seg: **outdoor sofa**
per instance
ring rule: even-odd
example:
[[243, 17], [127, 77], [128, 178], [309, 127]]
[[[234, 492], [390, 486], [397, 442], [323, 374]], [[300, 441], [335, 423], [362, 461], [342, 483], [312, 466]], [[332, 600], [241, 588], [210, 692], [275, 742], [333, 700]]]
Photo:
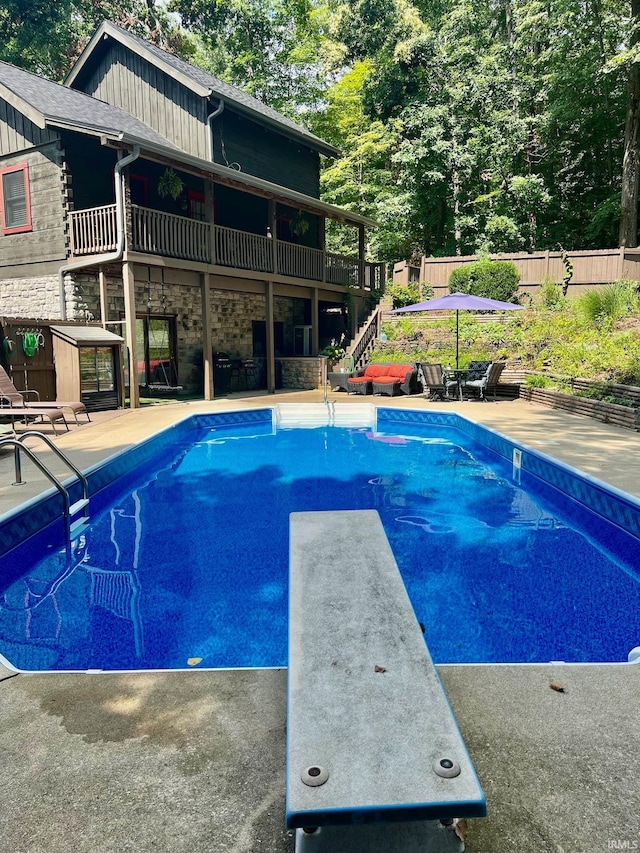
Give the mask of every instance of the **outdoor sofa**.
[[348, 379], [347, 385], [349, 392], [366, 395], [370, 393], [377, 394], [385, 394], [392, 396], [398, 393], [410, 394], [419, 392], [420, 388], [418, 382], [418, 372], [415, 364], [399, 363], [372, 363], [357, 371], [356, 375]]

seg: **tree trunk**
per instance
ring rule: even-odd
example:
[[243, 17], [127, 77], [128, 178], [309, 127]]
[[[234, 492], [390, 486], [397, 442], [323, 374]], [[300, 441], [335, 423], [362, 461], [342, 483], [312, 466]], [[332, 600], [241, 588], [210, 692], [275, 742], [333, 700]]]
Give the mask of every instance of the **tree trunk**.
[[[634, 61], [629, 69], [623, 162], [622, 167], [621, 214], [619, 236], [619, 247], [638, 247], [638, 194], [640, 179], [640, 64]], [[631, 7], [633, 33], [631, 44], [636, 45], [640, 38], [637, 29], [640, 25], [640, 0], [632, 0]]]

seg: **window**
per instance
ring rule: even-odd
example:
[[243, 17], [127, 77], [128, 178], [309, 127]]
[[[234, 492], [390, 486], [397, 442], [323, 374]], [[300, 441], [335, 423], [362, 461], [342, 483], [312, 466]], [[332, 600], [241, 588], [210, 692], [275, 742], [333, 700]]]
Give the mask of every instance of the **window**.
[[297, 242], [297, 240], [291, 229], [292, 221], [290, 217], [280, 215], [277, 220], [277, 238], [282, 241], [289, 242]]
[[130, 196], [132, 204], [140, 206], [148, 206], [148, 181], [146, 177], [135, 174], [131, 174], [129, 179], [130, 183]]
[[[265, 357], [267, 354], [266, 337], [266, 321], [252, 321], [253, 353], [253, 357]], [[273, 322], [274, 348], [276, 357], [285, 355], [284, 334], [284, 324], [281, 322]]]
[[200, 221], [206, 221], [206, 217], [205, 198], [204, 193], [194, 190], [187, 190], [188, 217]]
[[1, 179], [0, 186], [0, 192], [3, 216], [3, 234], [9, 234], [32, 231], [28, 169], [28, 164], [20, 164], [0, 170]]
[[82, 395], [115, 390], [115, 380], [114, 353], [112, 347], [79, 347], [80, 361], [81, 391]]

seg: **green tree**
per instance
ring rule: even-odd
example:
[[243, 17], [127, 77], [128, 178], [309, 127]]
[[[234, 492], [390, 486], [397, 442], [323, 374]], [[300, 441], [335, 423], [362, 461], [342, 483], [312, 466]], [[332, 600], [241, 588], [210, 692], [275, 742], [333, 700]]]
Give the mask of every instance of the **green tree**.
[[322, 51], [321, 44], [329, 44], [328, 35], [323, 37], [325, 18], [322, 9], [316, 9], [310, 0], [219, 0], [213, 3], [208, 0], [170, 0], [169, 9], [179, 15], [183, 25], [201, 44], [195, 60], [219, 78], [233, 84], [298, 121], [303, 120], [300, 110], [315, 109], [325, 87], [325, 68], [333, 54], [332, 50]]
[[55, 81], [61, 82], [101, 21], [107, 19], [150, 40], [166, 49], [183, 54], [189, 51], [188, 41], [162, 6], [156, 6], [153, 0], [45, 0], [5, 0], [0, 7], [0, 55], [3, 60]]

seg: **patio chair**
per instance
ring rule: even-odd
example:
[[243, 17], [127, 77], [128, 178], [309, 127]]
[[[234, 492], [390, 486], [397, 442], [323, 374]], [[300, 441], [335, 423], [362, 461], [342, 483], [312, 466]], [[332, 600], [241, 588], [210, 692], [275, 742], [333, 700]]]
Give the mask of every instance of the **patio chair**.
[[493, 400], [496, 401], [496, 387], [502, 372], [505, 366], [504, 362], [495, 362], [490, 364], [482, 377], [478, 379], [467, 379], [462, 386], [463, 390], [470, 390], [474, 395], [478, 393], [480, 401], [487, 401], [487, 392], [493, 391]]
[[[40, 402], [39, 392], [35, 390], [18, 391], [9, 375], [0, 365], [0, 397], [7, 402], [10, 408], [18, 408], [49, 411], [63, 409], [71, 411], [77, 424], [79, 424], [78, 414], [84, 414], [88, 423], [91, 419], [85, 405], [79, 401]], [[32, 401], [28, 400], [29, 395], [33, 395], [37, 398]]]
[[433, 401], [445, 399], [448, 395], [448, 384], [445, 379], [442, 364], [436, 363], [434, 364], [418, 363], [419, 379], [423, 388], [424, 396]]

